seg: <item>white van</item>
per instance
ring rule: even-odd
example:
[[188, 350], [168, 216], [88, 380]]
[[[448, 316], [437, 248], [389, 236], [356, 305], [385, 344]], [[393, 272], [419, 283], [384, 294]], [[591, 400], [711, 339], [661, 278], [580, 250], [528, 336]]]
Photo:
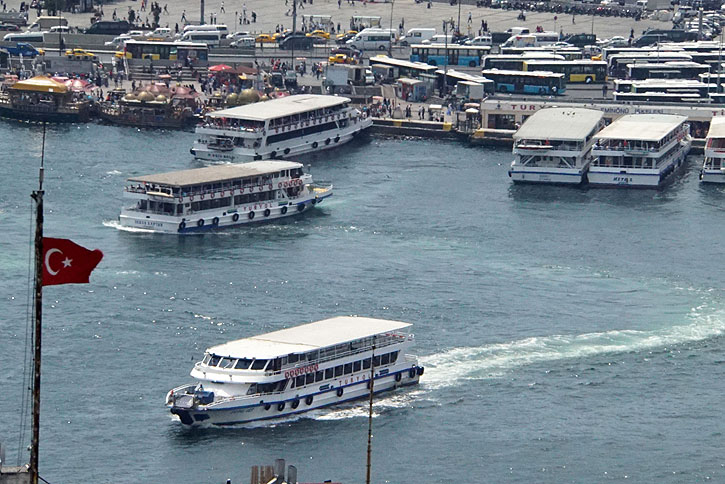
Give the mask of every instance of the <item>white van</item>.
[[222, 38], [225, 38], [229, 33], [227, 25], [223, 24], [207, 24], [203, 25], [189, 25], [185, 26], [182, 32], [182, 36], [188, 32], [193, 31], [199, 32], [204, 31], [217, 31], [222, 33]]
[[511, 36], [518, 35], [527, 35], [531, 33], [529, 28], [523, 27], [511, 27], [505, 31], [511, 35]]
[[533, 35], [513, 35], [502, 44], [501, 43], [501, 47], [534, 47], [538, 46], [537, 37]]
[[172, 30], [167, 27], [159, 27], [154, 30], [146, 33], [144, 37], [167, 38], [172, 37]]
[[191, 31], [185, 32], [181, 38], [181, 41], [191, 42], [198, 43], [203, 43], [210, 47], [218, 47], [223, 36], [223, 34], [219, 31]]
[[49, 32], [24, 32], [22, 33], [12, 33], [8, 34], [3, 37], [3, 41], [10, 42], [44, 43], [44, 35]]
[[68, 26], [68, 21], [64, 17], [54, 16], [41, 16], [37, 17], [36, 21], [29, 26], [27, 30], [29, 32], [31, 31], [36, 32], [41, 31], [45, 31], [57, 26]]
[[414, 44], [419, 44], [425, 41], [430, 39], [436, 35], [436, 28], [413, 28], [409, 30], [404, 36], [400, 38], [400, 45], [406, 46]]
[[346, 42], [347, 46], [360, 50], [377, 50], [384, 51], [389, 49], [391, 45], [391, 41], [395, 40], [395, 31], [390, 29], [367, 28], [357, 34], [351, 39]]
[[453, 35], [449, 34], [437, 34], [428, 39], [421, 42], [423, 44], [431, 44], [436, 43], [443, 44], [447, 43], [452, 44], [453, 42]]

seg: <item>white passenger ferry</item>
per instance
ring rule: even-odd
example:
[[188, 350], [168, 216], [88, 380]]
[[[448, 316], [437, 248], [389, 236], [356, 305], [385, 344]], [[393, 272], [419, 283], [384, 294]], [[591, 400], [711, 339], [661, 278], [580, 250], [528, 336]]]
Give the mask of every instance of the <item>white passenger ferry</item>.
[[662, 185], [684, 165], [691, 146], [691, 138], [686, 116], [653, 114], [635, 114], [621, 117], [605, 128], [596, 135], [592, 154], [594, 158], [589, 170], [588, 177], [589, 183], [593, 185], [644, 187], [658, 187]]
[[591, 161], [591, 152], [595, 134], [604, 127], [603, 113], [597, 110], [567, 107], [568, 108], [548, 108], [540, 110], [531, 115], [513, 136], [514, 140], [513, 153], [517, 157], [512, 163], [508, 173], [514, 182], [536, 183], [579, 184], [584, 180]]
[[713, 117], [711, 121], [708, 133], [706, 139], [704, 160], [700, 175], [700, 180], [704, 182], [713, 183], [725, 183], [725, 117]]
[[128, 178], [124, 196], [135, 201], [133, 206], [123, 208], [119, 218], [121, 226], [167, 233], [186, 233], [203, 231], [280, 218], [303, 212], [332, 195], [332, 185], [314, 184], [311, 175], [303, 173], [303, 164], [295, 162], [272, 160], [222, 165]]
[[240, 424], [259, 420], [279, 418], [370, 396], [369, 381], [374, 373], [373, 389], [376, 393], [418, 383], [423, 370], [415, 357], [404, 353], [413, 345], [413, 335], [407, 333], [409, 323], [361, 317], [335, 317], [329, 319], [226, 343], [207, 349], [202, 361], [196, 363], [190, 374], [197, 382], [172, 389], [166, 396], [166, 406], [186, 425], [208, 424], [221, 425]]
[[345, 97], [322, 95], [293, 95], [272, 100], [211, 112], [206, 115], [204, 124], [196, 128], [197, 139], [190, 151], [196, 159], [229, 162], [293, 157], [305, 153], [336, 147], [350, 141], [354, 136], [372, 125], [372, 118], [363, 117], [361, 111], [349, 105], [351, 100]]

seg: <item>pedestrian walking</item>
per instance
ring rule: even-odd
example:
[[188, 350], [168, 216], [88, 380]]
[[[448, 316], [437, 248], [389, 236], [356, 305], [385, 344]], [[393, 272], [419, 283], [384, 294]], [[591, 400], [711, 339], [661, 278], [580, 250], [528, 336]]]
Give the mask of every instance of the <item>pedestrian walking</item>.
[[181, 22], [185, 24], [187, 21], [185, 10], [183, 10], [181, 18]]
[[227, 13], [225, 12], [224, 1], [221, 2], [220, 11], [222, 13]]

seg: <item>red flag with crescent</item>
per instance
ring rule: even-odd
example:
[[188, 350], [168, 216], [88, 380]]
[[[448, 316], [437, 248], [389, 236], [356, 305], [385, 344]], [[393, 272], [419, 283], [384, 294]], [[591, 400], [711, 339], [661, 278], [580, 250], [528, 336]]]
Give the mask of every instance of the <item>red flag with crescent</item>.
[[89, 250], [67, 239], [49, 238], [43, 237], [43, 286], [73, 283], [88, 283], [90, 275], [103, 257], [103, 253], [99, 250]]

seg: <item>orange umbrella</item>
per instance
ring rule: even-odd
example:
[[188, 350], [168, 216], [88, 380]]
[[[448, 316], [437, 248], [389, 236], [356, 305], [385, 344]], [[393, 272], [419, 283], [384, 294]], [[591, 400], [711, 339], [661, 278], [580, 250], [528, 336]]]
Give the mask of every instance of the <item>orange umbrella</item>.
[[235, 70], [230, 66], [225, 64], [219, 64], [211, 67], [207, 70], [214, 72], [226, 72]]

